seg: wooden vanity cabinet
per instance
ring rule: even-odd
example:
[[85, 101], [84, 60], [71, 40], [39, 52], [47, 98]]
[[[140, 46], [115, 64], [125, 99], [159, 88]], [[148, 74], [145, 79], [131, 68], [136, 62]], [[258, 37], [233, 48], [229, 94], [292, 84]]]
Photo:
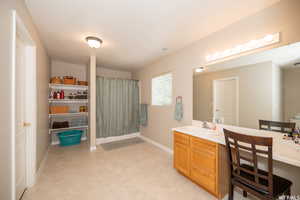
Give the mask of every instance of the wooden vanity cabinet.
[[175, 133], [174, 136], [174, 152], [177, 152], [175, 153], [174, 154], [174, 168], [175, 168], [183, 174], [187, 176], [191, 175], [190, 174], [190, 145], [189, 136], [179, 133]]
[[218, 198], [222, 199], [228, 191], [228, 171], [226, 159], [226, 151], [225, 146], [206, 140], [178, 132], [174, 132], [174, 167], [181, 173]]
[[217, 194], [217, 181], [216, 179], [218, 175], [217, 164], [217, 159], [218, 145], [215, 143], [193, 137], [191, 137], [191, 142], [190, 149], [191, 153], [190, 166], [190, 176], [193, 180], [204, 188], [208, 191], [213, 194]]

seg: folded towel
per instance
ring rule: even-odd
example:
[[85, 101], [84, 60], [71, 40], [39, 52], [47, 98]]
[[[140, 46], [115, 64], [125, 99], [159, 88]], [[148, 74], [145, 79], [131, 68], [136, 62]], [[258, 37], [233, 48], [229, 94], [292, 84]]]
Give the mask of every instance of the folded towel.
[[175, 106], [174, 119], [178, 121], [181, 121], [183, 117], [183, 105], [181, 101], [177, 101], [179, 102], [176, 102]]
[[148, 104], [141, 104], [140, 107], [140, 125], [145, 126], [147, 126], [148, 122]]

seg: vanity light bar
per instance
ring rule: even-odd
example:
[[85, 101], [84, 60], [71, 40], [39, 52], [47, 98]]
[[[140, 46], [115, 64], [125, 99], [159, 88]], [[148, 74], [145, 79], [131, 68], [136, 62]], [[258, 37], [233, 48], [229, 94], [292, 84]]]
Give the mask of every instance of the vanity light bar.
[[206, 60], [209, 62], [213, 61], [227, 57], [235, 55], [248, 51], [260, 48], [276, 43], [280, 41], [280, 33], [278, 32], [279, 33], [269, 34], [264, 37], [260, 39], [254, 40], [252, 40], [244, 44], [238, 45], [236, 47], [229, 49], [226, 50], [222, 52], [218, 52], [206, 56]]
[[204, 71], [205, 70], [204, 67], [199, 67], [195, 69], [195, 72], [199, 73]]

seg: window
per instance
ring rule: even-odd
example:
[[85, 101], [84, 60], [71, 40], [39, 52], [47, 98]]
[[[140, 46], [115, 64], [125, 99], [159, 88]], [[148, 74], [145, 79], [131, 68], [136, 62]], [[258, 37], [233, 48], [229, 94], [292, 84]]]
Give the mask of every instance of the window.
[[166, 105], [171, 105], [172, 101], [172, 75], [173, 74], [169, 73], [159, 76], [158, 76], [152, 79], [152, 105], [157, 105], [161, 106]]

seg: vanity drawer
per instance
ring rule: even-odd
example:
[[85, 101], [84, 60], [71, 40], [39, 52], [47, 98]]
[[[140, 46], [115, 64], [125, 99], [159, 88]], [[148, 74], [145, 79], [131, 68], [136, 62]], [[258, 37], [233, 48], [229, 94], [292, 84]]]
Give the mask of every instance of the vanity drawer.
[[215, 158], [217, 151], [217, 144], [213, 142], [208, 141], [203, 139], [200, 139], [195, 137], [191, 137], [191, 149], [195, 151], [201, 152], [205, 154], [209, 154], [207, 155], [212, 156]]
[[185, 145], [189, 145], [190, 143], [190, 137], [187, 135], [182, 133], [176, 132], [174, 132], [174, 141], [175, 143], [179, 143]]

